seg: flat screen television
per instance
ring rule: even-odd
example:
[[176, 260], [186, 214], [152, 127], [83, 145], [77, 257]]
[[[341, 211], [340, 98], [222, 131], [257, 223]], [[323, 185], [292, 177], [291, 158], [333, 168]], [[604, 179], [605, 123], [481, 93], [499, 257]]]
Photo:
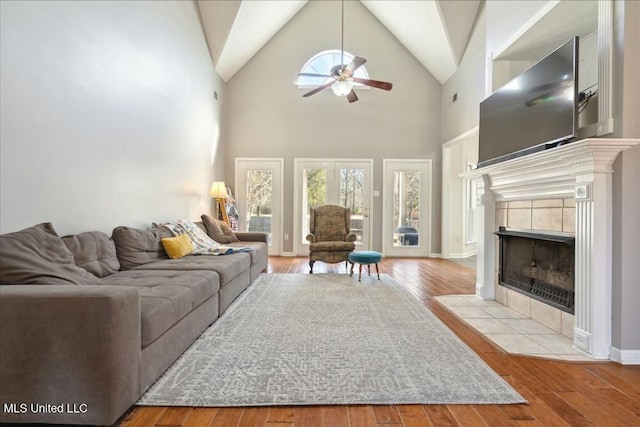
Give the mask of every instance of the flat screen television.
[[578, 41], [577, 37], [563, 45], [499, 89], [480, 103], [479, 136], [479, 167], [485, 166], [538, 151], [554, 147], [569, 141], [577, 135]]

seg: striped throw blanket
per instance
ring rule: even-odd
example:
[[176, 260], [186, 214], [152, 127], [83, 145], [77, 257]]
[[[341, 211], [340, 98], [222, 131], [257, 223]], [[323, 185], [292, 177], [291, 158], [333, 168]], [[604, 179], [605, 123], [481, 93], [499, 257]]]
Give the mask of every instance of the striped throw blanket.
[[182, 220], [168, 222], [154, 223], [155, 226], [163, 226], [168, 228], [174, 236], [185, 234], [189, 237], [195, 249], [192, 255], [223, 255], [240, 252], [249, 252], [253, 249], [246, 247], [232, 247], [223, 245], [212, 239], [192, 221]]

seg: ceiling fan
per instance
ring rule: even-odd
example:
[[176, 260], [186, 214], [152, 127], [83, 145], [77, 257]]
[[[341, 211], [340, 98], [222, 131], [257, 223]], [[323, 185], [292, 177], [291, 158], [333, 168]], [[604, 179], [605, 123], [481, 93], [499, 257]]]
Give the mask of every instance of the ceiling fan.
[[367, 61], [366, 59], [355, 56], [349, 64], [344, 65], [344, 0], [342, 0], [341, 57], [341, 64], [332, 67], [329, 74], [299, 73], [298, 76], [317, 77], [323, 77], [332, 79], [326, 83], [303, 95], [303, 97], [308, 97], [330, 87], [337, 96], [345, 96], [350, 104], [359, 100], [353, 88], [353, 83], [359, 83], [367, 86], [390, 91], [392, 88], [392, 83], [355, 77], [354, 72]]

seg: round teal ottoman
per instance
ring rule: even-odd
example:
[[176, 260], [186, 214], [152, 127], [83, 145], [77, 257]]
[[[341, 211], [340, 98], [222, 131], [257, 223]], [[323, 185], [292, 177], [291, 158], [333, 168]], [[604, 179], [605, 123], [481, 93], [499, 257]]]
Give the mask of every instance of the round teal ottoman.
[[380, 280], [378, 265], [382, 258], [382, 254], [378, 252], [372, 251], [356, 251], [350, 253], [347, 260], [351, 263], [350, 276], [353, 276], [354, 267], [356, 263], [360, 264], [359, 269], [359, 281], [361, 281], [362, 267], [363, 265], [367, 265], [369, 274], [371, 276], [370, 265], [375, 263], [378, 280]]

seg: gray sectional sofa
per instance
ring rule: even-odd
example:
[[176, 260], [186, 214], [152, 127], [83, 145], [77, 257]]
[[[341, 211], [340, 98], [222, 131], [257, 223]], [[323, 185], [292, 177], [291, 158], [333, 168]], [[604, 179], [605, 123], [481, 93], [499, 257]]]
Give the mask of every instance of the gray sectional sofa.
[[[220, 242], [230, 246], [250, 247], [253, 251], [220, 256], [198, 255], [169, 260], [160, 239], [172, 236], [166, 227], [144, 230], [117, 226], [110, 237], [99, 231], [59, 237], [49, 223], [0, 236], [0, 423], [18, 423], [113, 424], [207, 327], [216, 321], [233, 301], [266, 269], [268, 261], [266, 235], [262, 233], [235, 233], [229, 238], [238, 242]], [[198, 223], [214, 240], [225, 239], [215, 228], [217, 221], [202, 216], [208, 226]]]

